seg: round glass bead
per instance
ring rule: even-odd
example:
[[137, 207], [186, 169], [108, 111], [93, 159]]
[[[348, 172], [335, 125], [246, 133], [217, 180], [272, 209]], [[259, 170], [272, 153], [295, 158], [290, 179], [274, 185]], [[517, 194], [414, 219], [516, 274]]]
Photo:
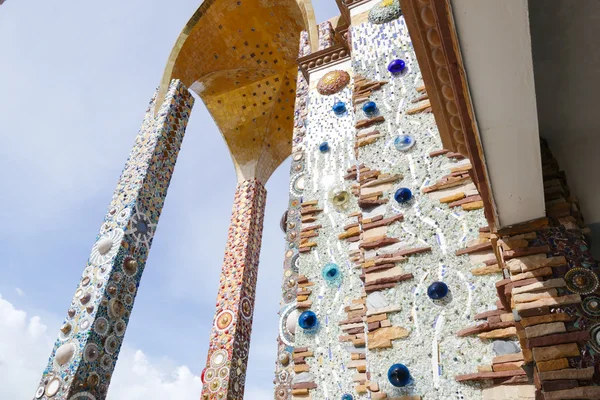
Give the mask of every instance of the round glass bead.
[[443, 282], [438, 281], [431, 284], [428, 288], [427, 293], [430, 298], [434, 300], [438, 300], [442, 299], [447, 296], [449, 290], [447, 285]]
[[328, 282], [334, 283], [335, 282], [339, 281], [341, 278], [341, 272], [339, 269], [338, 265], [333, 263], [328, 263], [323, 267], [322, 274], [323, 278]]
[[393, 386], [398, 387], [403, 387], [409, 384], [411, 380], [409, 369], [405, 365], [401, 364], [393, 364], [388, 371], [388, 379]]
[[406, 188], [401, 188], [396, 191], [396, 192], [394, 196], [395, 200], [399, 203], [405, 203], [412, 199], [412, 193], [410, 189]]
[[313, 311], [305, 311], [301, 313], [298, 319], [298, 325], [303, 329], [307, 331], [315, 331], [318, 327], [318, 319], [316, 315]]
[[322, 142], [324, 143], [320, 144], [319, 149], [322, 153], [325, 153], [329, 151], [330, 150], [330, 146], [329, 146], [328, 142]]
[[350, 394], [344, 394], [343, 396], [342, 394], [341, 400], [354, 400], [354, 397]]
[[377, 111], [377, 106], [375, 102], [369, 101], [364, 104], [362, 109], [367, 116], [374, 115]]
[[341, 101], [337, 101], [333, 106], [333, 110], [335, 114], [339, 116], [345, 114], [347, 110], [345, 103]]
[[406, 65], [404, 61], [400, 59], [396, 59], [392, 61], [391, 61], [388, 66], [388, 71], [393, 74], [398, 74], [402, 73], [405, 69]]
[[413, 137], [409, 135], [398, 135], [394, 140], [394, 144], [395, 148], [399, 151], [405, 151], [413, 147], [415, 143], [415, 141]]

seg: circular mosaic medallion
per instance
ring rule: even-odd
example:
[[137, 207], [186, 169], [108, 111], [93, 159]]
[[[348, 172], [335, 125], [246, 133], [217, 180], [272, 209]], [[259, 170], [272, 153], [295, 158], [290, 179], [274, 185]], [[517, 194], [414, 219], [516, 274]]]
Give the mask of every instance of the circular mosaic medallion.
[[216, 351], [211, 355], [210, 364], [212, 368], [217, 369], [225, 365], [227, 361], [228, 357], [228, 355], [227, 351], [226, 351], [222, 349]]
[[295, 254], [292, 258], [291, 263], [291, 268], [293, 272], [298, 273], [299, 271], [299, 254]]
[[305, 187], [305, 175], [304, 173], [300, 173], [293, 176], [292, 176], [290, 184], [290, 193], [295, 196], [299, 197], [303, 195]]
[[138, 263], [134, 258], [128, 257], [124, 259], [123, 266], [123, 270], [128, 276], [132, 276], [136, 274], [138, 271]]
[[112, 364], [113, 363], [112, 358], [108, 355], [104, 355], [100, 360], [100, 366], [105, 370], [111, 370]]
[[584, 313], [588, 316], [594, 318], [600, 318], [600, 297], [596, 296], [590, 296], [584, 299], [581, 306]]
[[584, 295], [592, 293], [598, 289], [599, 283], [598, 278], [594, 272], [590, 270], [582, 268], [573, 268], [567, 272], [564, 279], [565, 279], [567, 287], [571, 292]]
[[595, 351], [600, 353], [600, 324], [596, 324], [591, 327], [590, 332], [590, 339], [588, 343], [590, 344], [590, 345]]
[[156, 225], [152, 223], [147, 215], [142, 212], [138, 211], [131, 217], [129, 224], [129, 229], [124, 233], [128, 235], [132, 235], [135, 241], [137, 246], [143, 245], [147, 247], [154, 234], [154, 230]]
[[122, 229], [115, 229], [102, 237], [95, 243], [90, 256], [90, 262], [95, 265], [99, 265], [110, 262], [117, 252], [118, 252], [124, 233]]
[[127, 325], [123, 319], [119, 319], [121, 320], [116, 321], [114, 325], [114, 330], [115, 334], [119, 337], [122, 337], [124, 334], [126, 330]]
[[75, 343], [70, 342], [64, 344], [57, 349], [55, 353], [54, 360], [55, 365], [59, 368], [68, 367], [68, 365], [74, 358], [77, 353], [77, 347]]
[[119, 212], [118, 211], [117, 216], [116, 218], [117, 222], [122, 223], [126, 222], [129, 217], [130, 217], [131, 213], [131, 208], [126, 207]]
[[83, 355], [86, 362], [93, 362], [97, 360], [100, 354], [98, 347], [95, 343], [89, 343], [85, 346]]
[[229, 310], [225, 310], [220, 313], [217, 316], [215, 320], [215, 327], [218, 331], [222, 331], [228, 329], [232, 324], [234, 320], [234, 313]]
[[284, 234], [287, 232], [287, 223], [288, 211], [286, 210], [282, 216], [280, 222], [280, 227]]
[[399, 0], [383, 0], [372, 8], [369, 14], [369, 21], [373, 24], [383, 24], [394, 20], [399, 18], [402, 14]]
[[92, 319], [88, 316], [84, 317], [79, 321], [79, 327], [80, 331], [85, 331], [90, 327], [92, 323]]
[[204, 381], [206, 382], [210, 382], [215, 379], [216, 375], [216, 373], [214, 369], [212, 368], [207, 368], [204, 372]]
[[279, 336], [283, 343], [289, 346], [294, 346], [295, 338], [294, 332], [290, 331], [292, 327], [288, 323], [288, 318], [292, 315], [294, 321], [296, 320], [295, 316], [297, 315], [296, 310], [296, 304], [289, 304], [282, 309], [280, 313], [279, 328]]
[[249, 298], [245, 297], [241, 299], [241, 307], [240, 305], [241, 314], [244, 319], [249, 320], [252, 318], [252, 304]]
[[225, 367], [221, 367], [217, 372], [218, 377], [221, 379], [226, 379], [229, 375], [229, 368]]
[[36, 400], [37, 399], [41, 398], [44, 394], [45, 388], [44, 386], [39, 386], [37, 390], [35, 396]]
[[100, 229], [100, 234], [103, 235], [104, 235], [116, 228], [117, 228], [117, 226], [115, 222], [109, 221], [107, 221], [103, 223]]
[[113, 319], [117, 319], [123, 316], [124, 315], [126, 310], [124, 305], [116, 298], [113, 298], [113, 299], [109, 301], [108, 311], [109, 317]]
[[97, 334], [101, 336], [105, 336], [108, 332], [109, 327], [109, 323], [107, 319], [103, 317], [99, 317], [94, 324], [94, 330]]
[[109, 264], [104, 264], [106, 265], [101, 265], [98, 269], [96, 273], [96, 277], [101, 280], [105, 280], [103, 279], [110, 273], [111, 269], [111, 265]]
[[341, 187], [334, 187], [329, 194], [329, 200], [337, 210], [344, 210], [348, 207], [351, 196], [350, 193]]
[[318, 92], [322, 95], [332, 95], [339, 92], [343, 89], [349, 84], [350, 80], [350, 75], [346, 71], [340, 70], [335, 70], [327, 73], [318, 81], [317, 88]]
[[119, 344], [119, 342], [116, 336], [112, 335], [107, 338], [105, 344], [105, 352], [111, 355], [113, 354], [117, 351]]
[[214, 393], [218, 391], [220, 387], [220, 380], [216, 379], [216, 380], [211, 381], [208, 386], [209, 386], [209, 390]]
[[52, 377], [54, 378], [50, 379], [45, 388], [45, 395], [49, 397], [53, 397], [54, 396], [59, 392], [61, 384], [61, 380], [57, 377]]
[[278, 400], [286, 400], [289, 398], [290, 390], [289, 392], [289, 387], [286, 385], [280, 385], [275, 388], [275, 398]]

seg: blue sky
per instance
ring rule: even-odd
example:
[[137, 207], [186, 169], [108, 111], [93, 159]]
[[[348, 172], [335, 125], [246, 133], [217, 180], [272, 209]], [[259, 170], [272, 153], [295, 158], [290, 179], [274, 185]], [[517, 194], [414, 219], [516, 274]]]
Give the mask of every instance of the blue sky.
[[[140, 0], [91, 2], [78, 1], [9, 0], [0, 7], [0, 219], [4, 223], [0, 233], [0, 375], [3, 381], [0, 397], [14, 399], [31, 398], [94, 241], [120, 173], [143, 118], [148, 101], [159, 82], [169, 52], [182, 27], [201, 2], [197, 0], [157, 1]], [[204, 366], [235, 185], [235, 173], [226, 146], [202, 102], [196, 102], [134, 309], [121, 357], [108, 398], [112, 400], [161, 399], [166, 394], [182, 400], [199, 398], [199, 374]], [[276, 353], [277, 319], [281, 277], [284, 243], [278, 222], [287, 205], [288, 162], [284, 163], [267, 184], [268, 195], [246, 399], [259, 400], [272, 397], [272, 378]], [[319, 22], [338, 14], [335, 0], [313, 1]]]

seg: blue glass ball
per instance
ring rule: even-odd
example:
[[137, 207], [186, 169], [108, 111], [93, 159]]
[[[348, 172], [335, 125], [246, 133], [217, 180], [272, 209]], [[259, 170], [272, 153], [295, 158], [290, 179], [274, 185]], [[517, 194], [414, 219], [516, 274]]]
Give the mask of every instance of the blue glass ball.
[[410, 189], [406, 188], [401, 188], [396, 191], [396, 192], [394, 196], [395, 200], [399, 203], [405, 203], [412, 199], [412, 193]]
[[313, 311], [306, 311], [302, 313], [301, 313], [298, 320], [298, 324], [302, 329], [307, 330], [313, 330], [317, 328], [318, 324], [318, 319], [316, 315]]
[[402, 73], [405, 69], [406, 68], [406, 64], [403, 60], [399, 59], [394, 59], [396, 60], [391, 61], [388, 66], [388, 71], [393, 74], [398, 74]]
[[377, 111], [377, 106], [375, 102], [369, 101], [364, 104], [362, 109], [366, 115], [374, 115]]
[[350, 394], [344, 394], [343, 396], [342, 394], [341, 400], [354, 400], [354, 397]]
[[401, 364], [393, 364], [388, 371], [388, 379], [393, 386], [398, 387], [403, 387], [409, 384], [411, 380], [409, 369], [405, 365]]
[[448, 286], [443, 282], [439, 282], [439, 281], [431, 284], [428, 288], [427, 293], [430, 298], [434, 300], [438, 300], [442, 299], [448, 295], [448, 290], [449, 292]]
[[319, 150], [323, 153], [328, 152], [330, 150], [330, 146], [329, 146], [328, 142], [324, 142], [319, 146]]
[[347, 110], [345, 103], [341, 101], [337, 101], [333, 106], [333, 110], [336, 115], [343, 115]]
[[329, 263], [324, 266], [324, 267], [322, 271], [322, 275], [325, 280], [329, 282], [334, 282], [338, 281], [341, 277], [341, 272], [339, 269], [338, 265], [334, 263]]
[[399, 151], [405, 151], [411, 148], [412, 148], [415, 143], [415, 141], [413, 137], [409, 135], [398, 135], [394, 140], [394, 144], [395, 148]]

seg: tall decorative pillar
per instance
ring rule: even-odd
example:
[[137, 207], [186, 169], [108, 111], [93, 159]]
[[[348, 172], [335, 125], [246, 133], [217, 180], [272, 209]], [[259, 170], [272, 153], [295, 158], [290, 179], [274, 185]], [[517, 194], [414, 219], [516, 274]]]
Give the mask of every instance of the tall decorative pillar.
[[261, 243], [266, 195], [265, 187], [256, 179], [248, 179], [239, 183], [236, 191], [220, 283], [220, 287], [216, 305], [216, 311], [211, 336], [206, 368], [203, 372], [203, 385], [202, 400], [224, 399], [235, 400], [243, 398], [246, 371], [255, 298], [258, 266]]
[[156, 95], [152, 100], [120, 179], [71, 303], [40, 383], [34, 395], [35, 400], [95, 400], [105, 399], [132, 309], [138, 288], [180, 148], [194, 100], [184, 85], [178, 80], [172, 80], [164, 101], [155, 112]]

